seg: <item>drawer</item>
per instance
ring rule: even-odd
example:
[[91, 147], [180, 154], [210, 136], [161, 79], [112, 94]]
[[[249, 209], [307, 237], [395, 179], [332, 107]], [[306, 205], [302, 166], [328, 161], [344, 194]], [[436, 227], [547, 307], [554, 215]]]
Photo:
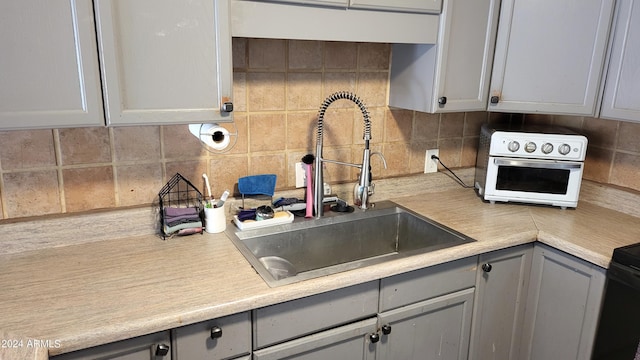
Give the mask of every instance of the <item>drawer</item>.
[[253, 310], [254, 346], [258, 349], [266, 346], [309, 334], [371, 316], [377, 313], [379, 289], [378, 280], [328, 292]]
[[174, 351], [177, 359], [225, 359], [251, 353], [251, 326], [250, 311], [202, 322], [173, 329]]
[[477, 256], [466, 258], [458, 260], [382, 279], [380, 289], [380, 312], [385, 311], [457, 291], [475, 286], [475, 280], [477, 264]]

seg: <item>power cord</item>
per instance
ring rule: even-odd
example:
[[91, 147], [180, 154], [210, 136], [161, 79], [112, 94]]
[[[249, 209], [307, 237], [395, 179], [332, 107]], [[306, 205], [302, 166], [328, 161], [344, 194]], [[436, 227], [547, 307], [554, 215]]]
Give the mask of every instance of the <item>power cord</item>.
[[432, 154], [431, 159], [436, 160], [448, 171], [456, 178], [460, 185], [464, 188], [474, 188], [474, 186], [470, 186], [466, 184], [450, 169], [442, 162], [438, 156]]

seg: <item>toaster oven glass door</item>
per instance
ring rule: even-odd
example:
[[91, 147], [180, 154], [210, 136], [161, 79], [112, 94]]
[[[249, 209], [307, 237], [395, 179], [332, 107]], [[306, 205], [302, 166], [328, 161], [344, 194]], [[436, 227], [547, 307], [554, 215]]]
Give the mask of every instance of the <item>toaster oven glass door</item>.
[[485, 192], [485, 198], [492, 197], [498, 197], [489, 200], [515, 201], [522, 200], [522, 201], [533, 200], [538, 203], [558, 203], [567, 202], [572, 203], [577, 201], [582, 178], [583, 166], [581, 162], [511, 158], [497, 157], [490, 157], [487, 172], [487, 180]]

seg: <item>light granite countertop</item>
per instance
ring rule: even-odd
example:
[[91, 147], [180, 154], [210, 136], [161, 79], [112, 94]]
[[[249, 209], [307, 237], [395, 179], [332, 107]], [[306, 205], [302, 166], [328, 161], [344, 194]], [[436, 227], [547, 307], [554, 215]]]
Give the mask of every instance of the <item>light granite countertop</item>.
[[[268, 286], [224, 234], [206, 234], [163, 240], [152, 234], [140, 234], [104, 239], [69, 240], [63, 236], [35, 240], [37, 248], [14, 239], [0, 238], [0, 243], [6, 250], [0, 256], [0, 329], [31, 339], [50, 340], [49, 353], [53, 355], [185, 325], [344, 287], [462, 258], [537, 240], [602, 267], [607, 268], [614, 248], [640, 241], [640, 221], [636, 207], [638, 195], [594, 184], [584, 184], [578, 209], [563, 210], [551, 207], [484, 203], [472, 190], [459, 188], [448, 176], [439, 173], [383, 182], [377, 185], [377, 199], [389, 199], [477, 240], [471, 243], [388, 262], [381, 266], [372, 266], [274, 288]], [[46, 225], [29, 225], [41, 238], [57, 222], [70, 221], [64, 218], [46, 219]], [[3, 229], [17, 232], [24, 223], [2, 224]], [[139, 218], [150, 218], [149, 210], [143, 210]], [[619, 201], [609, 200], [613, 195], [621, 197]], [[626, 212], [612, 210], [618, 206]], [[90, 217], [81, 221], [96, 220]]]

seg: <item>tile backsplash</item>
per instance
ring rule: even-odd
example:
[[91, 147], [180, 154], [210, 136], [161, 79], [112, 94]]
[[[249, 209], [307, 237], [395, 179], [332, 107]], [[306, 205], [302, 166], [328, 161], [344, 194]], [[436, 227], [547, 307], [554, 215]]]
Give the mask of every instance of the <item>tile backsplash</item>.
[[[322, 101], [333, 92], [345, 90], [356, 93], [367, 105], [372, 121], [372, 149], [384, 153], [388, 166], [385, 170], [379, 157], [371, 158], [374, 178], [394, 177], [423, 172], [426, 149], [439, 148], [443, 162], [453, 168], [474, 166], [479, 130], [484, 122], [511, 121], [560, 124], [580, 131], [590, 138], [584, 178], [640, 191], [640, 124], [580, 117], [507, 114], [481, 112], [428, 114], [387, 107], [389, 70], [391, 58], [390, 46], [385, 44], [251, 39], [237, 38], [233, 40], [235, 122], [239, 135], [237, 145], [226, 154], [213, 154], [204, 149], [185, 125], [9, 131], [0, 132], [0, 220], [50, 214], [71, 213], [95, 209], [146, 205], [157, 201], [157, 192], [177, 171], [203, 189], [202, 173], [207, 173], [216, 197], [226, 189], [233, 189], [240, 176], [272, 172], [278, 176], [277, 189], [292, 189], [295, 184], [294, 164], [308, 153], [314, 153], [317, 112]], [[351, 103], [341, 99], [330, 106], [325, 117], [324, 154], [326, 158], [349, 162], [361, 162], [363, 126], [361, 112]], [[325, 176], [327, 182], [356, 182], [357, 169], [327, 164]]]

